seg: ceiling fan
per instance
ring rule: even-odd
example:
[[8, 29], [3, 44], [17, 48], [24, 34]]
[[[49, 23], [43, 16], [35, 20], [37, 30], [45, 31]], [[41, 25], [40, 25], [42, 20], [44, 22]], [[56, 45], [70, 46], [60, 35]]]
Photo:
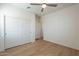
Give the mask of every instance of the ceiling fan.
[[47, 3], [30, 3], [30, 5], [41, 5], [42, 9], [41, 10], [42, 13], [47, 6], [53, 7], [57, 7], [57, 4]]

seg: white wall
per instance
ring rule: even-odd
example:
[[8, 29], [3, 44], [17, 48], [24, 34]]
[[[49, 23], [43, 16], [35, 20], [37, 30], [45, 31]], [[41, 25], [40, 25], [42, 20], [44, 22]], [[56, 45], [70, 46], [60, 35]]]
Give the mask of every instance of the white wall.
[[0, 51], [4, 51], [4, 39], [3, 41], [4, 37], [4, 29], [3, 31], [4, 26], [3, 28], [4, 24], [2, 23], [4, 23], [2, 19], [3, 19], [2, 14], [2, 10], [1, 12], [2, 8], [2, 4], [0, 4]]
[[4, 40], [4, 36], [3, 33], [4, 35], [3, 31], [4, 31], [2, 26], [3, 22], [1, 17], [1, 13], [0, 16], [0, 51], [4, 51], [4, 44], [3, 44], [4, 42], [3, 38]]
[[53, 13], [48, 14], [42, 17], [42, 21], [43, 25], [42, 23], [43, 27], [43, 35], [44, 33], [43, 37], [44, 35], [44, 40], [50, 41], [55, 43], [70, 47], [76, 49], [78, 49], [79, 51], [79, 4], [75, 5], [72, 6], [68, 7], [67, 7], [61, 10], [59, 10]]
[[40, 39], [42, 36], [42, 28], [41, 17], [36, 15], [36, 19], [35, 23], [36, 21], [35, 26], [35, 35], [36, 39]]
[[[31, 37], [30, 37], [32, 42], [33, 41], [35, 40], [35, 15], [32, 13], [30, 13], [23, 9], [20, 9], [12, 5], [5, 4], [7, 5], [3, 5], [0, 11], [1, 12], [0, 15], [0, 51], [3, 51], [4, 49], [4, 20], [3, 19], [4, 15], [9, 16], [22, 18], [26, 19], [26, 18], [30, 20], [30, 25], [29, 28], [30, 26], [30, 31]], [[28, 34], [29, 34], [29, 33], [28, 32]]]

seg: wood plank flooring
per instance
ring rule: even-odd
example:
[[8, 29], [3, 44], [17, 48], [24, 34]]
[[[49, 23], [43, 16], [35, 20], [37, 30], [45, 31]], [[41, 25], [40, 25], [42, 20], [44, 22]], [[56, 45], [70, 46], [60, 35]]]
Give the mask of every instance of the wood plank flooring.
[[53, 43], [43, 40], [38, 40], [32, 43], [27, 44], [16, 47], [5, 50], [7, 51], [1, 52], [0, 51], [0, 55], [3, 56], [79, 56], [79, 51], [77, 50], [76, 50], [66, 47]]

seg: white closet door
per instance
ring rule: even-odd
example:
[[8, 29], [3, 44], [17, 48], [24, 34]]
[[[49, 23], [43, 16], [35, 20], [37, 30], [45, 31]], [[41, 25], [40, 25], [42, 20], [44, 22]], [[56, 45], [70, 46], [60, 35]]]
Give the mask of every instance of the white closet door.
[[30, 32], [29, 34], [30, 30], [30, 23], [29, 19], [18, 18], [18, 17], [5, 16], [5, 35], [6, 33], [5, 38], [5, 49], [17, 46], [23, 44], [31, 42], [30, 41]]

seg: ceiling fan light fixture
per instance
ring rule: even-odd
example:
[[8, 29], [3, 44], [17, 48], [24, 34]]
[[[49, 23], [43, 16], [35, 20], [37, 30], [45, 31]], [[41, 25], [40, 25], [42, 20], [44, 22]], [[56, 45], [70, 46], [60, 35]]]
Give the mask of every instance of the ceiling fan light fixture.
[[42, 8], [46, 8], [46, 4], [42, 4]]

